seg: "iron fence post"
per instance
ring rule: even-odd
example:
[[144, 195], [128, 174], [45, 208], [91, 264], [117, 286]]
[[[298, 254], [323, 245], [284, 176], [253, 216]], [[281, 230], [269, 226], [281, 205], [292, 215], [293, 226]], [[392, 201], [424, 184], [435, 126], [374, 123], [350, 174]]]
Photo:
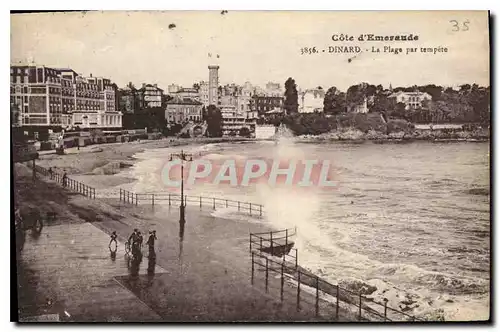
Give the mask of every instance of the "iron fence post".
[[387, 299], [384, 299], [384, 321], [387, 321]]
[[362, 295], [360, 291], [359, 298], [359, 319], [361, 319], [362, 315]]
[[262, 237], [259, 236], [260, 241], [260, 245], [259, 249], [261, 252], [262, 248]]
[[253, 251], [251, 256], [252, 262], [252, 268], [251, 283], [253, 286], [254, 282], [254, 255]]
[[271, 230], [270, 235], [270, 243], [271, 255], [274, 255], [273, 244], [273, 236], [272, 238], [273, 233]]
[[227, 199], [225, 200], [226, 208], [228, 208], [228, 200]]
[[261, 218], [262, 216], [262, 205], [259, 205], [259, 211]]
[[154, 197], [154, 192], [152, 195], [152, 206], [154, 206], [154, 200], [155, 202]]
[[136, 192], [135, 197], [136, 205], [138, 205], [138, 195]]
[[281, 264], [281, 287], [280, 292], [281, 290], [280, 296], [281, 302], [283, 302], [283, 298], [284, 284], [284, 266], [285, 265]]
[[200, 206], [200, 210], [202, 207], [202, 199], [201, 195], [199, 201]]
[[317, 317], [319, 314], [319, 278], [320, 277], [316, 276], [316, 296], [315, 311]]
[[240, 211], [240, 202], [238, 200], [238, 211]]
[[215, 211], [215, 198], [213, 198], [213, 208]]
[[268, 259], [266, 256], [266, 283], [265, 281], [266, 294], [268, 291]]
[[336, 317], [337, 321], [339, 317], [339, 299], [340, 295], [339, 290], [339, 286], [337, 283], [336, 288]]
[[299, 269], [298, 274], [298, 278], [297, 295], [297, 301], [296, 305], [297, 307], [297, 311], [300, 311], [300, 289], [301, 283], [300, 279], [301, 273]]
[[252, 203], [249, 204], [249, 210], [251, 216], [252, 214]]
[[169, 192], [168, 196], [169, 206], [171, 206], [171, 195]]

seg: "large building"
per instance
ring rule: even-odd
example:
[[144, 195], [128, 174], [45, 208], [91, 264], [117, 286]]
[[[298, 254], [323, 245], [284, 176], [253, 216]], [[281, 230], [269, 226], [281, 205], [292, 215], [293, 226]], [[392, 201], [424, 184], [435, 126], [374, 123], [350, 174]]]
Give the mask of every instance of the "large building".
[[305, 91], [299, 95], [299, 107], [298, 111], [301, 113], [323, 112], [324, 104], [325, 91], [322, 89], [310, 89]]
[[279, 83], [269, 82], [266, 85], [266, 87], [264, 92], [266, 96], [274, 96], [276, 97], [283, 96], [284, 92], [281, 88], [280, 84]]
[[245, 113], [237, 111], [235, 106], [225, 105], [227, 106], [221, 106], [222, 124], [221, 124], [223, 136], [234, 136], [239, 135], [240, 131], [243, 127], [247, 127], [251, 133], [255, 130], [255, 121], [247, 117]]
[[177, 93], [182, 87], [180, 85], [174, 84], [170, 84], [169, 86], [168, 84], [167, 90], [169, 95]]
[[130, 83], [126, 88], [120, 89], [118, 92], [119, 96], [119, 100], [118, 109], [123, 113], [134, 113], [138, 112], [139, 108], [139, 100], [138, 96], [137, 91]]
[[208, 65], [209, 73], [209, 80], [208, 85], [209, 83], [208, 99], [209, 105], [213, 105], [217, 106], [219, 103], [219, 93], [218, 95], [219, 87], [219, 78], [218, 74], [219, 66], [215, 65], [210, 65], [209, 67]]
[[263, 116], [267, 113], [272, 111], [275, 112], [283, 108], [283, 102], [284, 98], [280, 96], [266, 96], [254, 95], [251, 100], [251, 110], [257, 112], [259, 116]]
[[70, 68], [52, 68], [44, 66], [29, 65], [25, 66], [12, 65], [10, 74], [11, 80], [11, 105], [15, 105], [20, 114], [19, 121], [20, 125], [27, 127], [63, 127], [79, 125], [74, 123], [72, 114], [84, 112], [109, 116], [114, 118], [119, 117], [120, 121], [113, 121], [121, 125], [121, 114], [116, 109], [116, 86], [108, 79], [97, 77], [83, 77]]
[[137, 90], [137, 94], [139, 101], [139, 105], [140, 109], [159, 107], [162, 107], [163, 94], [163, 90], [156, 85], [158, 84], [145, 84], [143, 83], [141, 88]]
[[424, 101], [431, 101], [433, 97], [429, 94], [424, 92], [424, 93], [418, 91], [412, 92], [407, 92], [399, 91], [387, 97], [395, 101], [397, 103], [401, 103], [405, 104], [405, 109], [413, 109], [422, 107]]
[[200, 87], [199, 92], [200, 100], [205, 108], [209, 106], [209, 83], [205, 81], [201, 81], [199, 84]]
[[169, 123], [184, 123], [190, 121], [198, 122], [202, 121], [202, 103], [196, 100], [188, 98], [181, 98], [177, 96], [167, 102], [166, 101], [165, 118]]
[[200, 99], [200, 94], [197, 88], [182, 88], [178, 90], [174, 95], [179, 97], [182, 98], [187, 98], [199, 101]]

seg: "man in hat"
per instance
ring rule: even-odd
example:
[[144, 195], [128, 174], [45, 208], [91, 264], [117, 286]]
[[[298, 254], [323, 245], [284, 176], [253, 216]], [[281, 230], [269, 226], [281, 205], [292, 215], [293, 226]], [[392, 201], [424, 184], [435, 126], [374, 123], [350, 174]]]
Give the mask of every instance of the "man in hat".
[[138, 233], [138, 229], [134, 229], [133, 233], [129, 236], [128, 241], [130, 248], [131, 251], [132, 249], [132, 253], [135, 254], [135, 252], [133, 251], [138, 242], [139, 238]]
[[154, 249], [155, 240], [157, 239], [156, 235], [156, 231], [154, 230], [149, 232], [149, 237], [147, 241], [147, 243], [149, 247], [149, 253], [154, 255], [155, 250]]

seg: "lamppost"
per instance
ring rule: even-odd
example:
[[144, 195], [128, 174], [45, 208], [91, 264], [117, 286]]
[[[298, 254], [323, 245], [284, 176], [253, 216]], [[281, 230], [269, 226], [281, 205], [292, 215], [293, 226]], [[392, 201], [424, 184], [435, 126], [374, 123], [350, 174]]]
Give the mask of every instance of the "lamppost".
[[[185, 222], [185, 214], [184, 193], [184, 186], [183, 181], [184, 183], [183, 175], [184, 161], [192, 161], [192, 154], [186, 154], [182, 149], [181, 152], [176, 154], [170, 154], [170, 161], [171, 161], [175, 158], [177, 158], [181, 160], [181, 198], [180, 213], [180, 217], [179, 221], [181, 225], [182, 226], [183, 226]], [[189, 160], [187, 159], [189, 156]]]

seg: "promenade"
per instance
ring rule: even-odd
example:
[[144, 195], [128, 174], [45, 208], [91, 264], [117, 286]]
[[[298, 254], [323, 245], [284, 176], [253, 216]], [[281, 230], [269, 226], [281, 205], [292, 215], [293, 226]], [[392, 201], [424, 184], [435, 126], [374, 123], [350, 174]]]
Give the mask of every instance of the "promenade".
[[[131, 322], [152, 321], [179, 322], [256, 321], [266, 322], [277, 321], [305, 321], [328, 320], [328, 317], [315, 317], [314, 306], [304, 306], [300, 312], [296, 311], [295, 293], [291, 287], [285, 287], [284, 302], [279, 301], [279, 280], [271, 281], [268, 294], [259, 284], [251, 286], [251, 265], [248, 250], [248, 232], [265, 231], [263, 225], [215, 218], [208, 212], [195, 207], [187, 207], [185, 232], [182, 241], [179, 236], [178, 207], [147, 207], [123, 205], [117, 200], [99, 201], [75, 196], [51, 183], [37, 180], [36, 190], [29, 190], [32, 201], [45, 199], [47, 205], [57, 208], [59, 217], [53, 225], [47, 225], [37, 239], [27, 234], [25, 247], [18, 260], [18, 288], [20, 320], [32, 320], [37, 316], [51, 317], [69, 321], [127, 321]], [[135, 227], [146, 235], [149, 229], [157, 230], [156, 260], [145, 256], [139, 265], [132, 264], [125, 254], [123, 243]], [[119, 243], [116, 255], [112, 255], [108, 248], [109, 234], [114, 230], [119, 234]], [[26, 174], [17, 178], [20, 182], [29, 180]], [[59, 205], [61, 199], [68, 201]], [[25, 193], [20, 192], [21, 200]]]

